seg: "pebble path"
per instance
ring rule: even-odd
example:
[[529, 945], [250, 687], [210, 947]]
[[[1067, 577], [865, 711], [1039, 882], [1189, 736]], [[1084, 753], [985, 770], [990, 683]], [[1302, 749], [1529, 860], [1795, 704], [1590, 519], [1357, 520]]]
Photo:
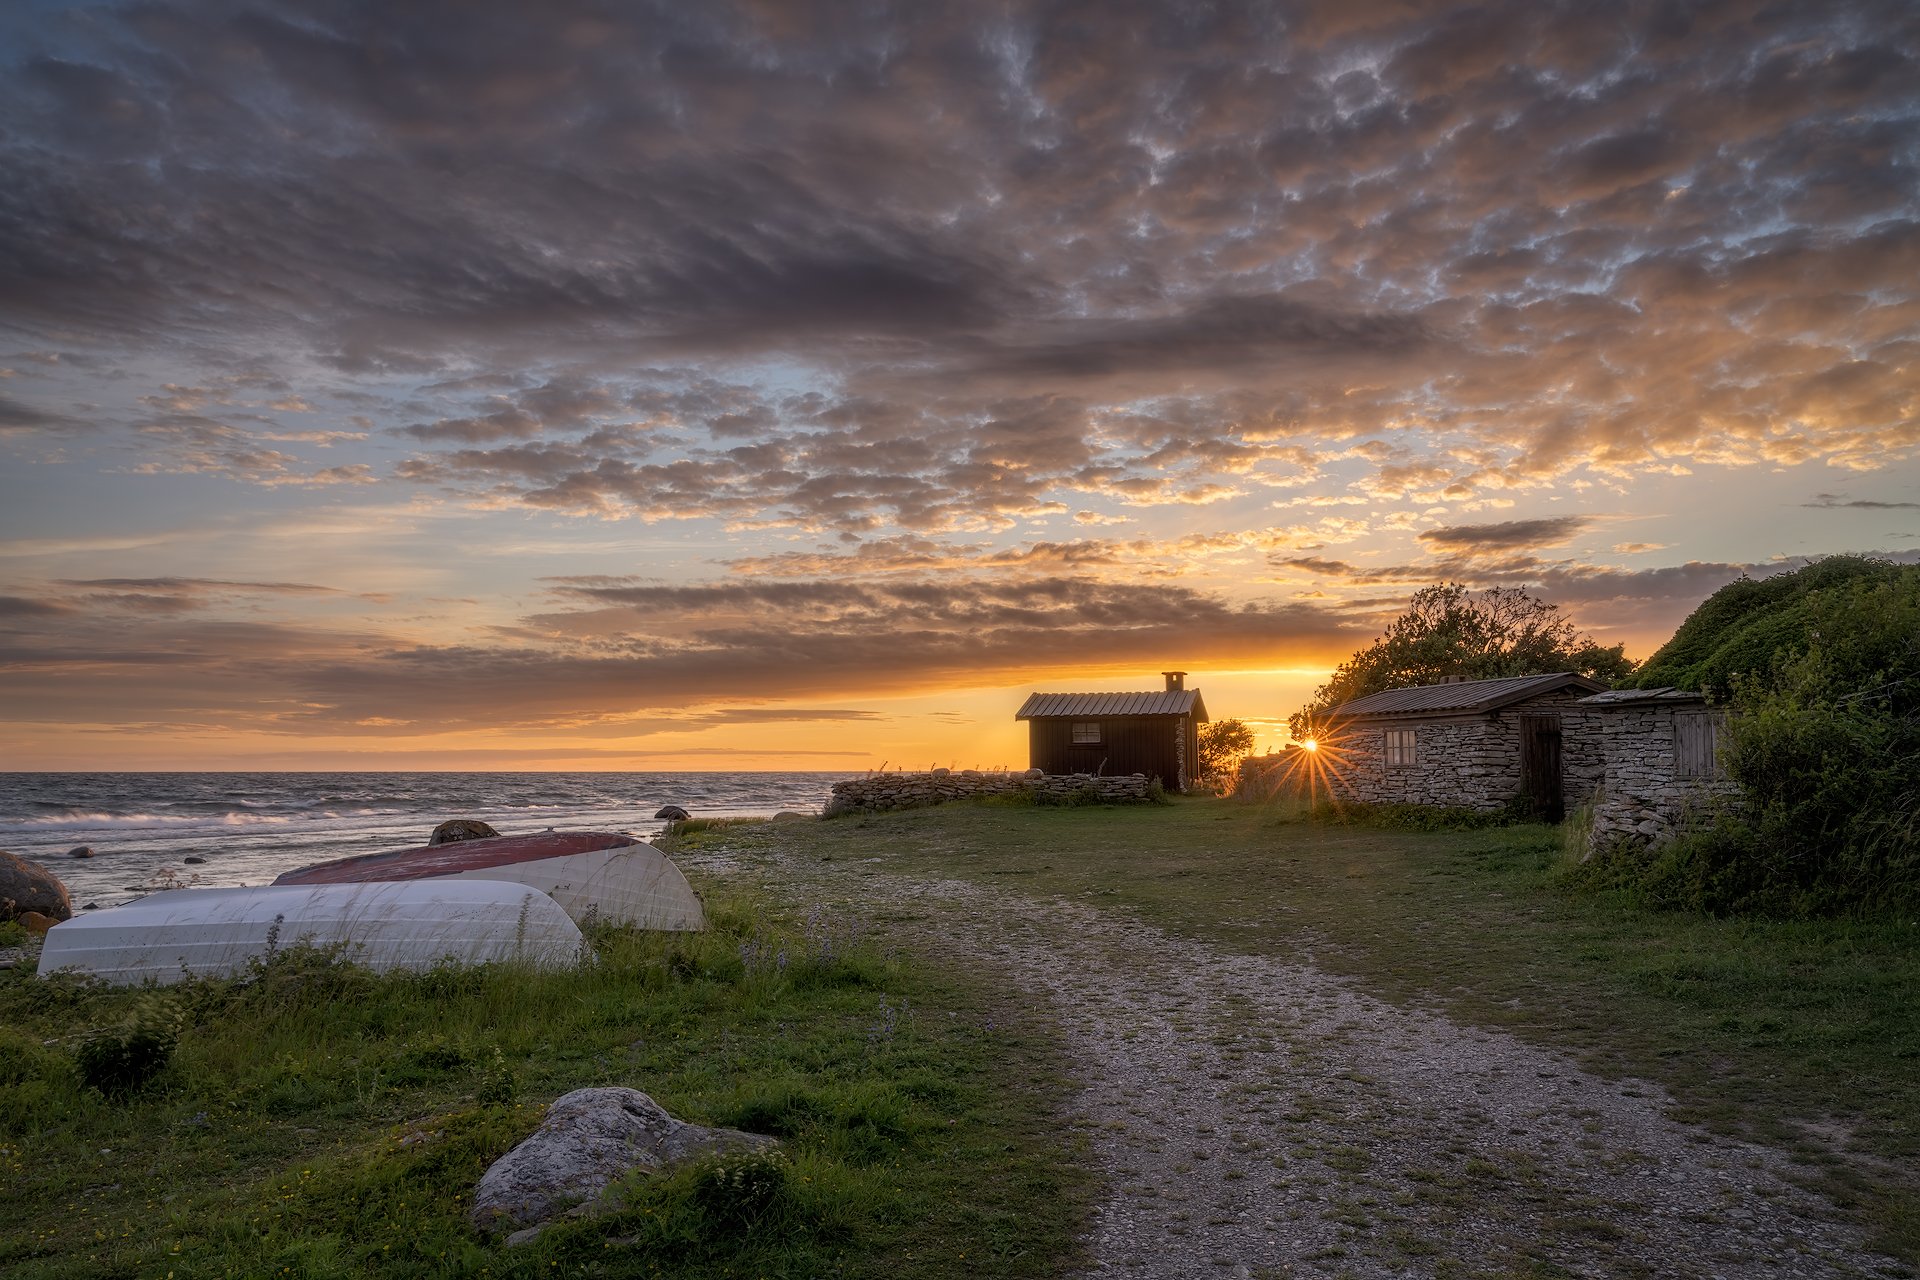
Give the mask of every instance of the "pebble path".
[[1292, 1277], [1513, 1276], [1778, 1278], [1913, 1274], [1894, 1260], [1865, 1251], [1858, 1231], [1834, 1220], [1823, 1199], [1795, 1185], [1783, 1154], [1672, 1121], [1667, 1093], [1646, 1081], [1600, 1079], [1550, 1049], [1370, 997], [1345, 980], [1292, 960], [1234, 954], [1080, 902], [1032, 898], [955, 881], [913, 879], [866, 866], [744, 851], [676, 854], [684, 864], [720, 874], [749, 874], [780, 890], [869, 915], [923, 913], [924, 922], [890, 927], [899, 944], [937, 963], [969, 965], [1002, 975], [1011, 998], [1051, 1013], [1079, 1075], [1072, 1108], [1107, 1188], [1087, 1243], [1088, 1275], [1139, 1277]]

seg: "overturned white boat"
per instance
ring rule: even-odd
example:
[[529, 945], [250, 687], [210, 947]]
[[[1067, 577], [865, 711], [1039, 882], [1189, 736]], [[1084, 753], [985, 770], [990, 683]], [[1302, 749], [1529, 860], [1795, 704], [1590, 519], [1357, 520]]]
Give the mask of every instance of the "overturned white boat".
[[701, 901], [679, 868], [656, 847], [621, 833], [547, 833], [474, 839], [451, 844], [352, 857], [289, 871], [277, 879], [276, 885], [329, 884], [446, 879], [503, 881], [527, 885], [548, 895], [575, 920], [583, 924], [595, 920], [648, 930], [697, 931], [706, 927]]
[[497, 880], [445, 880], [181, 890], [157, 893], [127, 905], [74, 917], [48, 930], [41, 954], [39, 975], [72, 970], [117, 985], [176, 982], [190, 976], [223, 977], [242, 974], [252, 960], [292, 946], [340, 947], [344, 958], [377, 971], [428, 969], [442, 963], [470, 965], [506, 960], [558, 968], [577, 962], [584, 941], [576, 924], [554, 900], [532, 886]]
[[449, 878], [463, 880], [499, 880], [524, 884], [546, 894], [576, 921], [583, 924], [595, 920], [649, 930], [698, 931], [705, 928], [703, 905], [678, 867], [652, 845], [642, 843], [625, 847], [466, 871]]

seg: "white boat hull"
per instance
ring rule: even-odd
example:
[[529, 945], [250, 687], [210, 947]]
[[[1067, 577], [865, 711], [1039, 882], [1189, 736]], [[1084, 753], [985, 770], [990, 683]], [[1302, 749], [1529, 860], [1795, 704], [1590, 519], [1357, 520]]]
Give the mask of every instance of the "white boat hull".
[[551, 897], [571, 918], [583, 925], [595, 920], [647, 930], [698, 931], [705, 927], [703, 905], [678, 867], [651, 844], [641, 844], [526, 862], [505, 864], [462, 872], [445, 879], [506, 881], [530, 886]]
[[378, 971], [425, 970], [446, 962], [468, 965], [507, 960], [559, 968], [577, 962], [584, 938], [565, 910], [542, 890], [496, 878], [179, 890], [157, 893], [127, 905], [74, 917], [49, 930], [40, 956], [39, 975], [70, 971], [95, 976], [113, 985], [168, 984], [190, 977], [229, 977], [245, 972], [250, 962], [291, 946], [341, 947], [345, 958]]

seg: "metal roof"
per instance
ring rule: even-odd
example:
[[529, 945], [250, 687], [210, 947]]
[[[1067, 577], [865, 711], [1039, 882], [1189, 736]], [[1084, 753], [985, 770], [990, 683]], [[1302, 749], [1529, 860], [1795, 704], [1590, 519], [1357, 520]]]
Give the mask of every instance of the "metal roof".
[[1590, 693], [1604, 692], [1604, 684], [1571, 672], [1545, 675], [1501, 678], [1387, 690], [1360, 698], [1331, 709], [1331, 718], [1350, 718], [1456, 712], [1485, 712], [1568, 686]]
[[1179, 715], [1194, 713], [1202, 720], [1208, 719], [1197, 689], [1127, 693], [1032, 693], [1016, 714], [1016, 720], [1036, 718]]
[[1652, 689], [1623, 689], [1606, 691], [1581, 699], [1581, 704], [1605, 707], [1662, 703], [1678, 703], [1703, 702], [1707, 699], [1703, 693], [1686, 691], [1673, 687], [1661, 687]]

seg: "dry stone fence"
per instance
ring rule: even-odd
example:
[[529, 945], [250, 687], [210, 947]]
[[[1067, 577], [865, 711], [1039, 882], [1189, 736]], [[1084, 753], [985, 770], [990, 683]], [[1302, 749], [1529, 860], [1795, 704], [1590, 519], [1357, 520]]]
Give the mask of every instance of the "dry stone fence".
[[879, 773], [835, 783], [823, 816], [830, 817], [852, 812], [906, 809], [986, 796], [1031, 793], [1038, 799], [1069, 801], [1082, 797], [1101, 803], [1143, 802], [1148, 798], [1151, 781], [1145, 774], [1103, 776], [1086, 774], [1048, 775], [1037, 769], [1022, 771], [953, 770], [940, 768], [925, 772]]

